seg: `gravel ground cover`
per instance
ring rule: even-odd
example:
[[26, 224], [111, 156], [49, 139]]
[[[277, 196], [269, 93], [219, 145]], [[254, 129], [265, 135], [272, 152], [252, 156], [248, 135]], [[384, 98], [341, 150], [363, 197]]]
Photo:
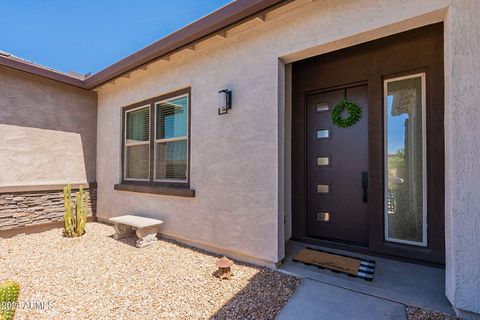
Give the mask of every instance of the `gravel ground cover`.
[[240, 263], [234, 264], [232, 280], [221, 280], [214, 276], [218, 257], [168, 240], [161, 240], [151, 246], [140, 249], [134, 247], [135, 240], [134, 236], [118, 241], [113, 239], [113, 227], [98, 223], [88, 223], [86, 234], [79, 238], [65, 238], [61, 236], [61, 228], [37, 234], [21, 235], [8, 239], [0, 239], [0, 281], [8, 279], [18, 281], [21, 285], [21, 295], [15, 319], [129, 319], [274, 319], [301, 282], [298, 278], [267, 269]]
[[443, 314], [444, 313], [435, 312], [419, 308], [408, 306], [406, 308], [407, 316], [408, 320], [457, 320], [458, 318]]

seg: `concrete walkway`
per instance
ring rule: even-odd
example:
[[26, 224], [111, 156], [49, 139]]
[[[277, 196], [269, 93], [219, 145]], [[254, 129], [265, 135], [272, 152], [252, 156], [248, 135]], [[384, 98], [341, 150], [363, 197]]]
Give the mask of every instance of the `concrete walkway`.
[[402, 320], [406, 319], [405, 306], [402, 304], [360, 293], [338, 287], [309, 279], [304, 279], [301, 285], [278, 316], [279, 320], [315, 319], [322, 320], [353, 320], [357, 319], [364, 320], [374, 320], [389, 319]]
[[454, 315], [454, 310], [445, 295], [445, 270], [443, 269], [370, 256], [319, 247], [328, 251], [376, 260], [375, 276], [372, 282], [350, 277], [346, 275], [292, 261], [293, 257], [306, 245], [291, 240], [286, 247], [287, 255], [285, 261], [279, 269], [302, 277], [339, 288], [394, 302], [440, 312], [450, 315]]

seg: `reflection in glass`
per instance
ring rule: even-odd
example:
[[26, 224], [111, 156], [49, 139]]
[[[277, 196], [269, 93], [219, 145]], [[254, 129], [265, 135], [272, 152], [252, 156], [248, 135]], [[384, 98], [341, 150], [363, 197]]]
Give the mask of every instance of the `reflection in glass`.
[[188, 162], [188, 95], [177, 97], [162, 102], [156, 103], [156, 133], [155, 156], [154, 165], [155, 163], [155, 181], [161, 181], [184, 182], [187, 180]]
[[425, 182], [425, 121], [424, 73], [413, 76], [387, 80], [385, 84], [386, 126], [386, 146], [387, 154], [386, 165], [387, 169], [386, 176], [386, 240], [421, 245], [426, 245], [425, 224], [426, 219]]
[[177, 98], [156, 104], [157, 111], [156, 114], [156, 121], [157, 125], [156, 132], [156, 139], [166, 139], [184, 136], [187, 136], [187, 116], [188, 98], [185, 96]]

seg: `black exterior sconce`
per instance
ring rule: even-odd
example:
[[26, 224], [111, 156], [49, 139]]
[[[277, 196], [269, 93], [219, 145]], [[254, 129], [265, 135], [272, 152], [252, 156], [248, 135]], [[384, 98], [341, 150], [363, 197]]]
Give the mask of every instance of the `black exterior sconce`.
[[220, 98], [221, 104], [221, 105], [218, 109], [218, 115], [220, 115], [227, 114], [229, 109], [233, 108], [232, 107], [232, 91], [227, 89], [225, 89], [218, 92], [221, 96]]

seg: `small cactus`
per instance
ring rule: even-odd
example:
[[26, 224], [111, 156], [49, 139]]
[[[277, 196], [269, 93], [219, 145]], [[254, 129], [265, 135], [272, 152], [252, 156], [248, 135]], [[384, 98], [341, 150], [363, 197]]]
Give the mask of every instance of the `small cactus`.
[[71, 185], [68, 185], [64, 187], [64, 205], [65, 209], [64, 218], [64, 236], [70, 237], [74, 237], [75, 222], [74, 218], [73, 205], [71, 197]]
[[85, 228], [87, 217], [88, 205], [88, 201], [89, 193], [84, 191], [82, 186], [80, 186], [80, 191], [75, 193], [76, 202], [74, 211], [73, 204], [71, 193], [71, 185], [64, 186], [64, 204], [65, 208], [64, 219], [64, 230], [63, 234], [67, 237], [77, 237], [83, 235], [85, 232]]
[[17, 282], [11, 281], [7, 281], [0, 284], [0, 320], [13, 320], [14, 318], [16, 308], [20, 291], [20, 286]]
[[76, 225], [77, 229], [76, 232], [78, 236], [84, 235], [85, 231], [85, 227], [87, 218], [89, 193], [83, 191], [83, 186], [80, 186], [80, 190], [76, 194], [76, 218], [77, 220]]

